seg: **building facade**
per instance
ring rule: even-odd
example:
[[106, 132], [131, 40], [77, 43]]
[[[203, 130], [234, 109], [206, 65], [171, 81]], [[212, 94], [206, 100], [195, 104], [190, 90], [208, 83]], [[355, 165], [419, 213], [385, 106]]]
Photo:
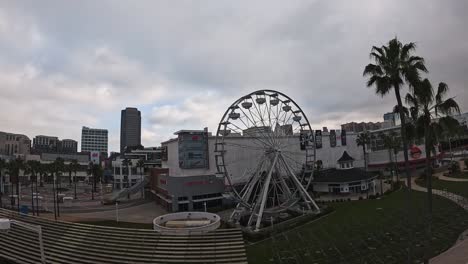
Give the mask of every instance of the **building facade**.
[[62, 153], [68, 153], [72, 154], [73, 153], [77, 153], [78, 147], [78, 142], [74, 140], [70, 139], [64, 139], [60, 141], [59, 142], [59, 152]]
[[33, 144], [32, 151], [34, 154], [49, 153], [61, 153], [72, 154], [77, 153], [78, 142], [74, 140], [70, 139], [59, 140], [59, 137], [54, 136], [37, 135], [33, 140]]
[[126, 147], [133, 147], [141, 145], [141, 112], [136, 108], [132, 108], [128, 107], [121, 111], [121, 119], [120, 148], [120, 152], [123, 153]]
[[343, 124], [341, 125], [341, 129], [346, 131], [349, 132], [353, 132], [358, 133], [360, 132], [374, 130], [382, 128], [382, 122], [362, 122], [358, 123], [354, 122], [350, 122], [350, 123]]
[[5, 132], [0, 132], [0, 155], [9, 156], [22, 156], [30, 154], [31, 148], [31, 140], [26, 136], [21, 134], [17, 134]]
[[108, 131], [107, 129], [103, 129], [91, 128], [83, 126], [82, 128], [81, 139], [81, 151], [84, 152], [90, 152], [95, 151], [108, 153]]

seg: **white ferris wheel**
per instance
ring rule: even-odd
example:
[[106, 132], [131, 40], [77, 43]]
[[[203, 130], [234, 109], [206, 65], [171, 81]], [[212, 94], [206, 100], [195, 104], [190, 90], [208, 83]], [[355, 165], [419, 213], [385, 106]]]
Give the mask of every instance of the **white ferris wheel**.
[[231, 222], [239, 223], [254, 230], [259, 230], [262, 226], [262, 222], [269, 221], [283, 212], [290, 210], [313, 212], [319, 212], [319, 208], [307, 191], [313, 176], [313, 170], [315, 162], [315, 147], [312, 130], [306, 116], [298, 105], [285, 94], [271, 90], [260, 90], [242, 97], [233, 103], [227, 110], [220, 121], [216, 135], [215, 152], [217, 173], [226, 179], [231, 195], [238, 203], [230, 218]]

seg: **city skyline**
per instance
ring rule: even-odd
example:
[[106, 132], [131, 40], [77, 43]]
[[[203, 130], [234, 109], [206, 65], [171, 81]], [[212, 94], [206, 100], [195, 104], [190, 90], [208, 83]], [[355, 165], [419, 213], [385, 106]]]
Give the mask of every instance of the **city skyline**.
[[[417, 1], [406, 3], [404, 9], [399, 1], [380, 2], [376, 5], [371, 1], [358, 6], [348, 2], [296, 2], [288, 4], [267, 2], [252, 4], [248, 12], [241, 3], [215, 3], [200, 11], [190, 4], [170, 3], [160, 5], [149, 2], [113, 4], [89, 2], [71, 3], [49, 2], [55, 7], [53, 12], [42, 2], [4, 2], [0, 4], [0, 102], [8, 111], [0, 112], [0, 130], [27, 135], [31, 139], [38, 135], [50, 135], [80, 141], [81, 126], [105, 128], [109, 130], [109, 151], [118, 151], [120, 140], [120, 110], [130, 106], [139, 108], [142, 116], [141, 140], [144, 146], [153, 146], [172, 137], [173, 130], [209, 128], [213, 132], [224, 111], [232, 102], [251, 91], [270, 88], [287, 93], [302, 106], [314, 129], [323, 127], [336, 128], [350, 121], [381, 121], [382, 115], [392, 109], [395, 103], [392, 96], [380, 99], [374, 93], [373, 89], [366, 88], [362, 72], [369, 59], [371, 45], [381, 45], [396, 35], [403, 42], [415, 41], [418, 45], [417, 54], [425, 58], [430, 72], [428, 76], [433, 83], [446, 82], [465, 113], [468, 102], [466, 64], [468, 49], [464, 44], [467, 3], [458, 1]], [[437, 17], [434, 21], [414, 16]], [[140, 17], [137, 22], [132, 17]]]

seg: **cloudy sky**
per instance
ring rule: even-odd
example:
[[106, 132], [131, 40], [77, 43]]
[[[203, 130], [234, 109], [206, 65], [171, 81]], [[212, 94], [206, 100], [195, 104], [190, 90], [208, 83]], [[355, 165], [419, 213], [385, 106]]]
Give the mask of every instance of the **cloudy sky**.
[[325, 126], [335, 128], [347, 121], [380, 121], [383, 113], [390, 110], [394, 104], [394, 97], [382, 98], [375, 95], [373, 89], [366, 88], [362, 72], [369, 59], [371, 45], [381, 45], [397, 35], [404, 42], [416, 42], [418, 46], [417, 54], [425, 58], [430, 72], [428, 76], [433, 83], [446, 81], [464, 111], [468, 110], [468, 2], [456, 0], [322, 1], [221, 1], [110, 1], [100, 0], [60, 1], [38, 1], [0, 0], [0, 131], [23, 133], [32, 138], [39, 134], [52, 135], [80, 140], [81, 127], [86, 126], [109, 129], [110, 151], [119, 149], [120, 110], [128, 106], [138, 107], [142, 112], [142, 143], [146, 146], [153, 146], [171, 137], [173, 132], [180, 129], [201, 129], [207, 126], [214, 131], [225, 109], [237, 98], [257, 89], [275, 89], [288, 94], [302, 107], [314, 128]]

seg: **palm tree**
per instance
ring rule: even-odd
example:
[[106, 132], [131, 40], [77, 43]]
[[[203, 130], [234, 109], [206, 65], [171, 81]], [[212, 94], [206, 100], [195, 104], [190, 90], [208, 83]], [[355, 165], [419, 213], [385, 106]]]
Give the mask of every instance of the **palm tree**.
[[411, 54], [416, 48], [416, 44], [412, 42], [403, 45], [396, 37], [390, 40], [386, 46], [379, 47], [373, 46], [370, 55], [376, 64], [369, 64], [364, 68], [363, 76], [369, 76], [367, 83], [367, 87], [375, 86], [377, 94], [383, 97], [393, 89], [397, 102], [400, 115], [401, 125], [401, 131], [405, 163], [405, 170], [407, 179], [408, 191], [410, 194], [411, 184], [410, 170], [408, 160], [408, 142], [406, 138], [406, 116], [404, 113], [400, 91], [406, 83], [410, 87], [420, 80], [419, 71], [427, 72], [423, 58]]
[[25, 165], [24, 168], [24, 175], [25, 175], [29, 174], [30, 176], [31, 197], [31, 209], [33, 213], [33, 215], [35, 215], [34, 204], [34, 194], [33, 196], [34, 190], [34, 178], [36, 174], [37, 169], [36, 166], [35, 161], [31, 160], [28, 160]]
[[[141, 177], [141, 181], [143, 181], [143, 177], [145, 162], [143, 159], [139, 159], [136, 165], [139, 168]], [[144, 198], [144, 186], [142, 186], [141, 197], [143, 200]]]
[[75, 159], [73, 159], [69, 165], [71, 170], [74, 174], [73, 180], [74, 184], [74, 199], [77, 199], [76, 185], [77, 183], [76, 175], [78, 168], [79, 170], [79, 165], [77, 160]]
[[370, 136], [369, 132], [366, 131], [359, 134], [356, 139], [356, 143], [358, 146], [362, 146], [364, 158], [364, 165], [366, 172], [367, 170], [368, 164], [366, 152], [366, 145], [369, 144], [370, 144]]
[[394, 163], [393, 156], [393, 140], [391, 136], [380, 132], [379, 137], [383, 142], [383, 145], [386, 150], [387, 148], [389, 161], [388, 165], [388, 169], [390, 170], [391, 179], [390, 181], [391, 183], [392, 188], [393, 186], [393, 172], [394, 166], [393, 161]]
[[19, 204], [20, 202], [20, 198], [19, 183], [20, 185], [19, 176], [20, 170], [22, 170], [24, 166], [23, 165], [23, 160], [18, 158], [17, 159], [11, 160], [8, 162], [7, 167], [8, 173], [10, 177], [10, 181], [12, 184], [16, 184], [17, 205], [17, 209], [18, 213], [20, 212], [20, 208]]
[[[411, 88], [414, 84], [420, 80], [419, 71], [427, 72], [423, 58], [411, 54], [416, 48], [415, 43], [411, 42], [407, 44], [402, 44], [396, 37], [390, 40], [386, 46], [379, 47], [373, 46], [370, 55], [376, 64], [369, 64], [364, 68], [363, 76], [369, 76], [367, 83], [367, 87], [375, 86], [377, 94], [383, 97], [393, 89], [397, 102], [400, 115], [401, 125], [401, 131], [405, 164], [405, 171], [407, 182], [408, 225], [412, 220], [411, 183], [411, 178], [408, 153], [408, 142], [406, 136], [406, 117], [403, 111], [403, 105], [400, 93], [400, 89], [406, 84]], [[413, 231], [410, 230], [408, 245], [408, 263], [412, 263], [412, 255]]]
[[[444, 99], [449, 89], [447, 85], [443, 82], [439, 83], [436, 94], [432, 85], [428, 79], [424, 79], [414, 87], [414, 90], [412, 94], [408, 93], [406, 96], [406, 101], [417, 114], [416, 124], [415, 124], [419, 131], [423, 131], [425, 145], [426, 161], [426, 181], [428, 197], [428, 238], [428, 250], [429, 250], [432, 237], [432, 179], [432, 170], [431, 153], [435, 151], [434, 145], [437, 143], [438, 136], [444, 127], [450, 126], [454, 121], [458, 122], [448, 115], [460, 112], [459, 106], [453, 98]], [[429, 251], [424, 258], [428, 261], [429, 257]], [[439, 121], [433, 121], [434, 118], [439, 118]]]
[[2, 198], [3, 196], [3, 191], [4, 185], [3, 187], [4, 182], [3, 173], [2, 173], [5, 168], [6, 168], [6, 164], [5, 160], [0, 158], [0, 208], [4, 207], [3, 206]]

